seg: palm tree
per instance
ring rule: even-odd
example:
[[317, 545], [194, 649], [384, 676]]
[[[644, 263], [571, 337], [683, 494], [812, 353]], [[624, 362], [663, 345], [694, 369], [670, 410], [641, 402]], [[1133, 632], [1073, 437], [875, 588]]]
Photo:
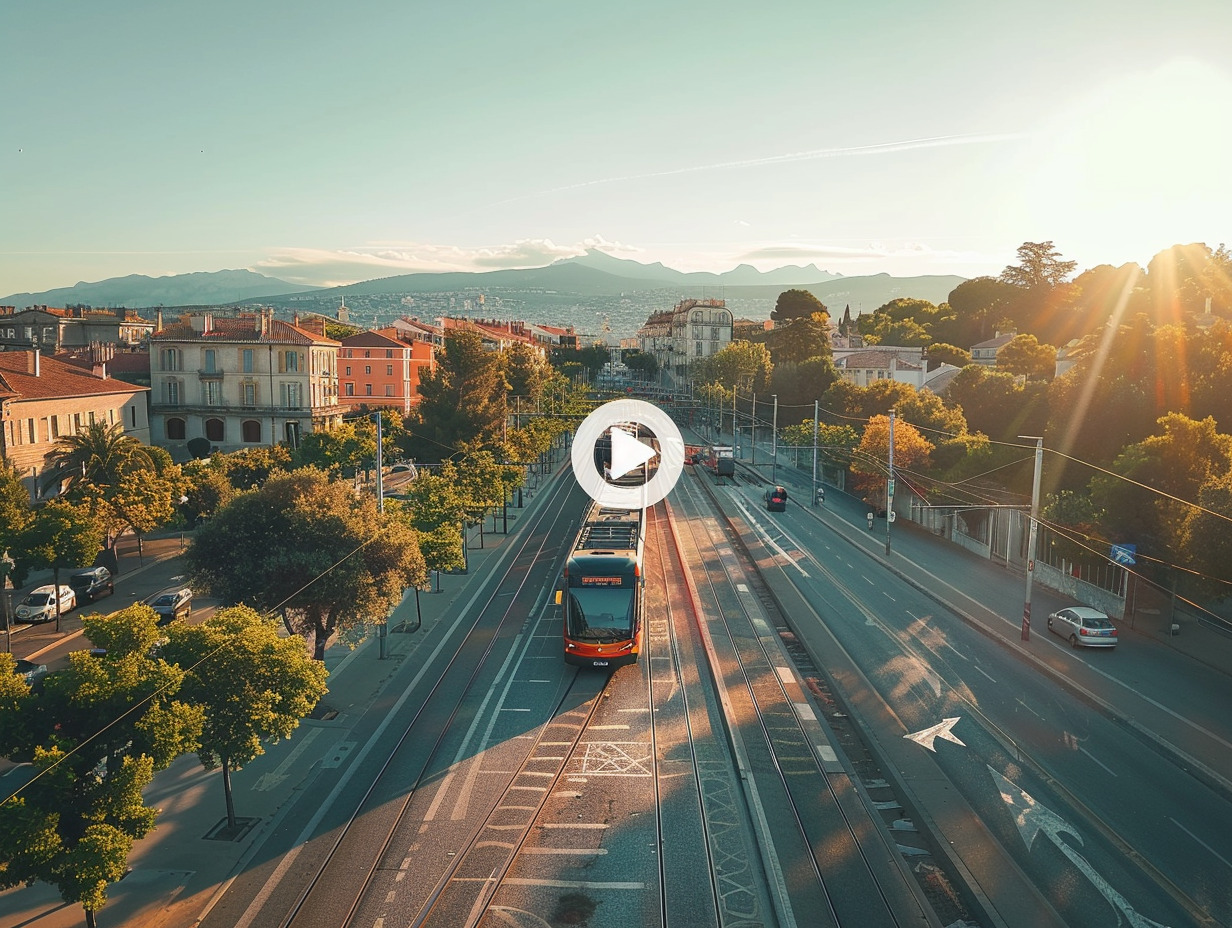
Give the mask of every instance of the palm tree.
[[150, 450], [135, 438], [126, 434], [121, 423], [107, 424], [95, 421], [81, 431], [61, 439], [51, 457], [52, 479], [66, 482], [69, 491], [79, 484], [89, 484], [100, 488], [117, 486], [125, 473], [138, 469], [154, 469], [156, 465]]

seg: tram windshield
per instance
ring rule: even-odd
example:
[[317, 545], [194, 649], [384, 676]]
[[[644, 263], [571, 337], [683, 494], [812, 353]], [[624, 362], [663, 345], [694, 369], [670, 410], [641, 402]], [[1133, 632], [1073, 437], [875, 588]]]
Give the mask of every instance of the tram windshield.
[[573, 640], [601, 643], [631, 638], [633, 629], [634, 609], [636, 588], [632, 586], [571, 586], [568, 591], [568, 634]]

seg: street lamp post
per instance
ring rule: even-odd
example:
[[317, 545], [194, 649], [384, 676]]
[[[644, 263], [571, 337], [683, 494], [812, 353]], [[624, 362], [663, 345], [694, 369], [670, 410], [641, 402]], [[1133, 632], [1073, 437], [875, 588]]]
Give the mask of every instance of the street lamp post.
[[777, 484], [777, 421], [778, 405], [777, 394], [773, 394], [772, 440], [772, 483]]
[[1041, 482], [1043, 449], [1042, 444], [1044, 438], [1031, 436], [1018, 436], [1023, 439], [1034, 439], [1036, 443], [1030, 521], [1028, 537], [1028, 556], [1023, 617], [1021, 629], [1021, 640], [1030, 641], [1031, 604], [1033, 577], [1036, 555], [1039, 501]]
[[6, 645], [5, 650], [11, 653], [12, 600], [9, 588], [9, 578], [15, 563], [7, 550], [0, 558], [0, 597], [3, 601], [3, 614]]

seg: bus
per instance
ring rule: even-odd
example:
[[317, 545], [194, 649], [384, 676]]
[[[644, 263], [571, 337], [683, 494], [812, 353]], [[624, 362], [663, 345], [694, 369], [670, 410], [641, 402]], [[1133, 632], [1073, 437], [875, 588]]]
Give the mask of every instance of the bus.
[[566, 561], [557, 603], [563, 605], [563, 640], [565, 662], [573, 666], [597, 668], [613, 668], [636, 662], [640, 653], [643, 632], [642, 619], [644, 596], [643, 554], [645, 511], [606, 507], [593, 501], [588, 504], [581, 528]]

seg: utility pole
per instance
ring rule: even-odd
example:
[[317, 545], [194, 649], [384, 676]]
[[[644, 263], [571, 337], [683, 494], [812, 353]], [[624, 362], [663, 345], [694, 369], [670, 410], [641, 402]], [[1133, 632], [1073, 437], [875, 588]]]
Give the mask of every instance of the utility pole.
[[777, 394], [773, 394], [772, 440], [772, 482], [777, 484], [777, 421], [778, 405]]
[[1026, 436], [1018, 436], [1023, 439], [1035, 438], [1036, 444], [1030, 521], [1028, 537], [1028, 555], [1024, 607], [1021, 631], [1021, 640], [1030, 641], [1031, 604], [1033, 577], [1036, 555], [1038, 517], [1043, 455], [1042, 437]]
[[893, 500], [895, 488], [894, 463], [894, 427], [896, 411], [892, 408], [889, 413], [889, 472], [887, 480], [886, 507], [886, 539], [885, 552], [888, 557], [891, 551], [891, 527], [894, 517]]
[[[375, 414], [376, 434], [376, 489], [378, 510], [382, 515], [384, 512], [383, 475], [383, 442], [382, 419], [381, 414], [378, 410]], [[379, 659], [388, 659], [388, 617], [378, 625]]]
[[752, 401], [750, 423], [750, 443], [752, 447], [752, 454], [751, 465], [756, 467], [756, 394], [755, 390], [752, 394]]
[[819, 400], [815, 400], [814, 408], [813, 435], [812, 478], [812, 487], [814, 504], [818, 497], [818, 447], [819, 419]]

